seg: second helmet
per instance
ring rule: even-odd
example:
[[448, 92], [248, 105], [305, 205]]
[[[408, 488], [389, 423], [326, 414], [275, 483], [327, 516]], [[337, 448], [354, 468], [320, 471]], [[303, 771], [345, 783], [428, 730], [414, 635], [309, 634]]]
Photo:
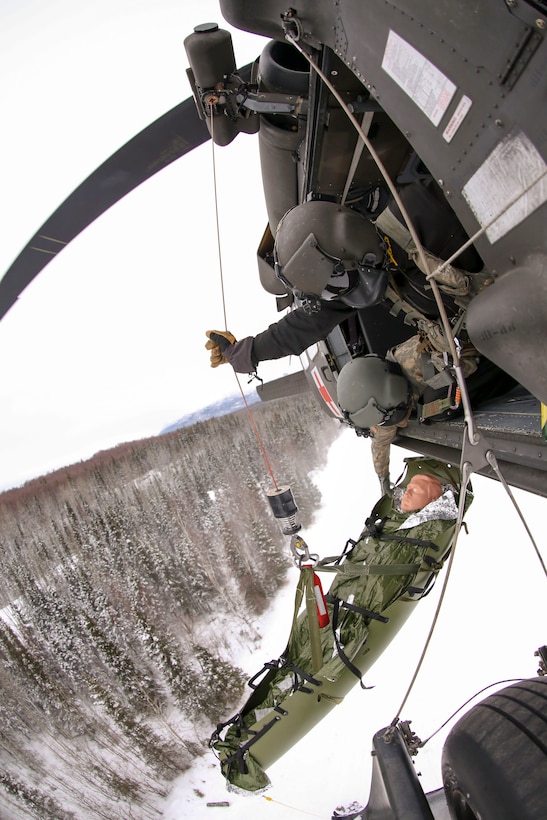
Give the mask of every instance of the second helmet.
[[409, 383], [396, 366], [375, 355], [368, 355], [352, 359], [343, 367], [338, 377], [337, 386], [338, 403], [351, 423], [362, 430], [377, 426], [390, 426], [396, 424], [405, 417], [411, 402], [411, 391]]

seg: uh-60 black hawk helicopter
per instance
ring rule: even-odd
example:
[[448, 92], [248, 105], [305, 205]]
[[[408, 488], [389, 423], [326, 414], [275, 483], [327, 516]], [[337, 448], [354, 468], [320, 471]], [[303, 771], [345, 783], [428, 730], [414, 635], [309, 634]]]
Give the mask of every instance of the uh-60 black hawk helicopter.
[[[540, 433], [540, 403], [547, 395], [546, 376], [536, 354], [545, 319], [544, 234], [542, 229], [547, 187], [541, 132], [544, 125], [531, 111], [540, 110], [543, 33], [536, 5], [514, 13], [496, 3], [472, 10], [422, 4], [353, 9], [326, 6], [292, 9], [276, 4], [262, 4], [257, 12], [243, 3], [222, 3], [223, 14], [231, 24], [273, 38], [252, 69], [250, 82], [238, 75], [226, 35], [209, 25], [199, 26], [187, 42], [191, 81], [200, 115], [219, 146], [232, 141], [239, 131], [258, 132], [268, 225], [257, 252], [261, 284], [277, 298], [280, 310], [292, 303], [310, 308], [310, 294], [289, 292], [283, 281], [292, 277], [302, 292], [309, 281], [302, 273], [327, 256], [327, 265], [362, 267], [367, 291], [346, 301], [361, 308], [353, 320], [343, 322], [302, 356], [304, 370], [323, 407], [337, 418], [342, 416], [337, 400], [337, 376], [344, 364], [357, 354], [380, 353], [416, 332], [415, 316], [440, 317], [430, 285], [418, 272], [392, 265], [388, 281], [369, 267], [366, 239], [346, 251], [351, 261], [338, 259], [340, 243], [355, 244], [348, 211], [365, 213], [380, 227], [374, 208], [391, 184], [404, 194], [414, 183], [430, 192], [429, 209], [450, 208], [472, 238], [477, 257], [452, 254], [451, 260], [466, 267], [477, 282], [466, 295], [444, 299], [452, 334], [464, 338], [498, 367], [499, 393], [504, 390], [503, 370], [522, 386], [507, 398], [486, 404], [478, 389], [473, 424], [490, 433], [490, 443], [509, 483], [544, 495], [544, 445]], [[402, 430], [398, 443], [423, 453], [457, 461], [462, 444], [462, 423], [423, 424], [423, 414]], [[258, 389], [264, 399], [291, 390], [289, 379]], [[475, 469], [493, 475], [489, 465], [473, 458]], [[429, 216], [422, 211], [416, 218], [423, 224]], [[342, 219], [340, 205], [346, 209], [347, 225]], [[384, 237], [392, 260], [390, 237]]]
[[[416, 262], [414, 269], [398, 266], [395, 234], [381, 231], [386, 265], [364, 255], [339, 273], [357, 272], [366, 292], [353, 314], [302, 355], [304, 380], [298, 374], [258, 388], [264, 400], [311, 387], [327, 411], [343, 420], [336, 389], [339, 372], [353, 357], [384, 352], [416, 332], [416, 317], [426, 317], [451, 341], [446, 365], [455, 374], [458, 392], [450, 412], [429, 424], [415, 414], [394, 443], [546, 497], [547, 444], [542, 435], [541, 406], [547, 403], [547, 367], [543, 348], [547, 315], [547, 147], [545, 113], [547, 90], [547, 4], [541, 0], [486, 0], [480, 3], [415, 0], [370, 3], [305, 0], [292, 8], [280, 0], [220, 0], [220, 11], [229, 25], [270, 38], [257, 62], [237, 70], [229, 34], [215, 23], [199, 24], [186, 40], [192, 96], [140, 133], [96, 170], [38, 230], [0, 282], [0, 318], [56, 252], [126, 193], [212, 136], [216, 145], [227, 145], [241, 132], [258, 134], [268, 223], [257, 253], [259, 280], [283, 310], [311, 302], [305, 288], [291, 288], [291, 257], [280, 264], [276, 242], [285, 213], [304, 215], [293, 223], [293, 273], [327, 260], [334, 266], [342, 261], [333, 251], [334, 211], [355, 214], [372, 223], [378, 203], [393, 198], [399, 226], [411, 236]], [[449, 213], [470, 239], [444, 262], [461, 263], [467, 248], [475, 255], [469, 273], [479, 284], [464, 294], [448, 295], [439, 289], [435, 276], [424, 276], [424, 248], [414, 226], [425, 214], [408, 214], [400, 195], [416, 184], [429, 192], [440, 214]], [[435, 802], [424, 795], [414, 773], [401, 732], [386, 744], [380, 732], [375, 738], [375, 770], [367, 817], [432, 818]], [[497, 368], [501, 385], [511, 382], [510, 389], [485, 402], [475, 394], [472, 407], [460, 364], [461, 340]], [[546, 701], [536, 694], [530, 703], [537, 723], [527, 734], [543, 767], [542, 799], [546, 800]], [[464, 786], [455, 785], [450, 795], [451, 811], [458, 817], [495, 816], [475, 807]], [[488, 793], [510, 779], [504, 757], [476, 776], [473, 791], [484, 782]], [[522, 803], [521, 817], [540, 817], [544, 808]], [[511, 734], [506, 737], [510, 755], [526, 755]], [[504, 726], [519, 723], [518, 707], [507, 709]], [[537, 790], [537, 775], [528, 784]]]

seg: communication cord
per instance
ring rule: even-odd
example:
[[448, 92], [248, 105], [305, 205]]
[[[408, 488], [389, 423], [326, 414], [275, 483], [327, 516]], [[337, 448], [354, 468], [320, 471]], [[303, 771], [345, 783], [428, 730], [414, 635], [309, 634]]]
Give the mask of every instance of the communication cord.
[[481, 695], [482, 693], [495, 686], [500, 686], [505, 684], [518, 683], [522, 680], [518, 678], [516, 679], [508, 679], [497, 681], [486, 686], [476, 692], [456, 709], [431, 735], [424, 740], [419, 742], [418, 748], [423, 748], [431, 740], [462, 710], [477, 697]]
[[323, 818], [325, 815], [319, 815], [290, 805], [276, 800], [273, 798], [268, 796], [264, 796], [264, 799], [269, 802], [277, 804], [290, 809], [299, 813], [318, 818]]

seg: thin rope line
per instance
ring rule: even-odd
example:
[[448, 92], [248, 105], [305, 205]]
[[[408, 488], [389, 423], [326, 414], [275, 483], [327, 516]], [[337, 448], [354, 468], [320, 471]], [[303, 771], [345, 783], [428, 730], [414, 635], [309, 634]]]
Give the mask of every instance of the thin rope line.
[[[213, 182], [216, 226], [220, 282], [222, 307], [224, 320], [224, 330], [228, 331], [225, 289], [224, 286], [224, 277], [222, 261], [222, 249], [220, 235], [220, 225], [218, 205], [218, 197], [215, 154], [214, 131], [214, 118], [211, 103], [210, 108], [211, 136], [212, 154]], [[260, 449], [275, 490], [279, 489], [265, 446], [261, 437], [237, 373], [233, 370], [234, 376], [242, 397], [249, 420]]]
[[228, 331], [226, 305], [221, 247], [219, 214], [218, 205], [217, 180], [216, 173], [216, 160], [214, 136], [214, 126], [213, 105], [210, 103], [211, 144], [212, 148], [211, 154], [212, 158], [213, 188], [214, 197], [215, 217], [217, 240], [217, 246], [222, 307], [223, 313], [225, 331]]
[[453, 718], [473, 700], [487, 690], [495, 686], [513, 683], [520, 683], [522, 679], [507, 679], [494, 682], [489, 684], [478, 691], [471, 696], [452, 713], [430, 736], [418, 744], [418, 748], [422, 748], [446, 726]]
[[525, 195], [547, 175], [547, 169], [532, 182], [508, 201], [501, 211], [489, 220], [479, 229], [451, 255], [448, 259], [441, 262], [435, 270], [426, 276], [427, 279], [432, 278], [454, 262], [456, 258], [486, 232], [497, 221]]
[[274, 799], [274, 798], [264, 795], [264, 799], [268, 801], [285, 807], [298, 812], [309, 816], [323, 818], [325, 815], [318, 815], [312, 812], [307, 811]]
[[537, 544], [531, 532], [519, 506], [515, 498], [500, 469], [495, 454], [491, 451], [486, 452], [486, 458], [488, 462], [492, 467], [510, 499], [525, 529], [534, 548], [537, 557], [540, 563], [544, 574], [547, 579], [547, 568], [540, 552]]

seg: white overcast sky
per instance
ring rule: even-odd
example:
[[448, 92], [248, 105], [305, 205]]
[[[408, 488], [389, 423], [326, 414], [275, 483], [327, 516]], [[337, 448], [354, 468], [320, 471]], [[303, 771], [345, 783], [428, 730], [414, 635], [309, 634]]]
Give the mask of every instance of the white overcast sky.
[[[156, 433], [187, 412], [238, 390], [231, 367], [211, 371], [204, 347], [204, 330], [223, 326], [210, 141], [148, 181], [98, 219], [49, 264], [0, 323], [0, 489], [126, 441]], [[183, 42], [196, 24], [213, 21], [228, 29], [216, 2], [180, 0], [96, 0], [83, 4], [62, 0], [2, 0], [0, 7], [0, 102], [3, 126], [0, 141], [1, 276], [34, 233], [76, 187], [107, 158], [142, 129], [190, 95]], [[222, 256], [229, 328], [239, 337], [256, 333], [278, 318], [274, 298], [263, 291], [257, 275], [256, 250], [267, 222], [260, 179], [257, 137], [243, 134], [227, 148], [215, 148]], [[260, 55], [265, 39], [232, 29], [237, 64], [242, 65]], [[261, 377], [273, 378], [281, 374], [279, 363], [261, 366]]]

